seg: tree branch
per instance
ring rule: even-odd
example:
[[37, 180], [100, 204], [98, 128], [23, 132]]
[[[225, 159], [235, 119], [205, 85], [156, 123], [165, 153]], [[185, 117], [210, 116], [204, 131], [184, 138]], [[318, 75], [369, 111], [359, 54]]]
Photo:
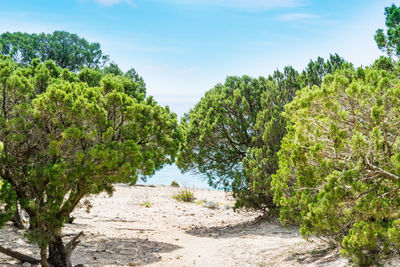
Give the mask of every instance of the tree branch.
[[386, 177], [382, 176], [378, 181], [374, 187], [367, 191], [361, 193], [353, 200], [356, 200], [365, 195], [367, 195], [367, 194], [372, 192], [375, 191], [384, 179]]
[[374, 171], [380, 174], [384, 177], [393, 181], [396, 182], [400, 179], [399, 178], [398, 176], [387, 171], [379, 167], [375, 166], [371, 164], [366, 160], [365, 161], [365, 162], [367, 169]]
[[84, 237], [84, 232], [82, 231], [77, 235], [67, 244], [65, 248], [67, 255], [68, 259], [72, 254], [72, 253], [80, 242], [79, 238], [80, 239], [83, 235]]
[[41, 261], [35, 258], [20, 253], [4, 247], [3, 248], [0, 244], [0, 252], [16, 259], [22, 262], [27, 262], [33, 264], [37, 264], [41, 262]]

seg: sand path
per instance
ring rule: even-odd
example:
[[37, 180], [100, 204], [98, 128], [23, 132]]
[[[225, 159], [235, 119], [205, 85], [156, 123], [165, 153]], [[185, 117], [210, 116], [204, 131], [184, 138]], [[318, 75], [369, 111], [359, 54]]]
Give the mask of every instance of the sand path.
[[[192, 203], [184, 203], [178, 202], [170, 197], [181, 189], [163, 186], [152, 187], [117, 185], [116, 191], [110, 199], [105, 193], [88, 199], [93, 206], [88, 214], [83, 205], [73, 213], [76, 218], [73, 224], [69, 224], [64, 228], [65, 240], [69, 239], [76, 233], [83, 230], [85, 234], [73, 257], [73, 263], [88, 266], [212, 266], [219, 267], [242, 266], [347, 266], [349, 262], [340, 258], [334, 253], [322, 256], [315, 252], [316, 244], [306, 242], [299, 236], [297, 228], [288, 229], [283, 227], [277, 222], [266, 222], [253, 224], [257, 214], [249, 212], [236, 213], [231, 209], [233, 200], [226, 192], [201, 189], [192, 189], [198, 202]], [[0, 230], [0, 243], [4, 245], [22, 252], [35, 255], [36, 248], [26, 243], [21, 237], [21, 232], [8, 225]], [[0, 254], [0, 266], [19, 266], [17, 261]], [[202, 200], [218, 203], [218, 209], [210, 209], [198, 201]], [[143, 207], [144, 202], [151, 202], [151, 207]]]

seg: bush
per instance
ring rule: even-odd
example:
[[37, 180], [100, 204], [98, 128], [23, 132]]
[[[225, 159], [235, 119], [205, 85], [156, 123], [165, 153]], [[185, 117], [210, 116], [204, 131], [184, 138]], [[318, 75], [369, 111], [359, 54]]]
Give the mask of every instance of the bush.
[[179, 188], [181, 186], [177, 183], [179, 182], [173, 181], [172, 182], [170, 185], [171, 187], [175, 187]]
[[195, 198], [193, 193], [188, 190], [183, 190], [172, 196], [172, 198], [178, 201], [185, 202], [194, 202], [196, 198]]
[[311, 90], [302, 89], [293, 102], [286, 106], [285, 116], [288, 120], [288, 134], [284, 137], [279, 155], [279, 170], [272, 180], [275, 200], [280, 206], [280, 218], [283, 223], [294, 223], [301, 226], [301, 233], [305, 236], [316, 235], [324, 240], [342, 248], [342, 253], [358, 265], [367, 265], [399, 251], [400, 177], [400, 140], [399, 136], [400, 126], [398, 119], [400, 115], [400, 83], [396, 75], [375, 68], [354, 70], [348, 69], [326, 76], [321, 87], [315, 87]]
[[153, 205], [152, 204], [150, 201], [143, 201], [141, 204], [141, 206], [149, 208]]

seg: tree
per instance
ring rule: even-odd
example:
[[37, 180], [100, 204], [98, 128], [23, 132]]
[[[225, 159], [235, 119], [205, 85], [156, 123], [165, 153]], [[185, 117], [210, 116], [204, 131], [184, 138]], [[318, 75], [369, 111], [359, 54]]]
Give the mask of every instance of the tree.
[[138, 74], [134, 68], [130, 68], [123, 76], [129, 79], [130, 79], [139, 85], [137, 89], [137, 90], [145, 95], [146, 93], [146, 83], [145, 83], [143, 78]]
[[268, 89], [263, 94], [261, 100], [262, 109], [258, 112], [254, 128], [257, 134], [253, 138], [253, 145], [249, 147], [243, 160], [243, 164], [245, 169], [245, 174], [241, 180], [237, 179], [233, 186], [233, 190], [236, 200], [235, 208], [243, 207], [258, 210], [270, 216], [275, 216], [278, 212], [277, 207], [273, 201], [273, 195], [270, 184], [271, 180], [271, 175], [275, 174], [278, 168], [278, 161], [277, 152], [279, 151], [281, 140], [286, 133], [286, 120], [281, 116], [284, 106], [293, 99], [297, 91], [301, 88], [302, 84], [301, 78], [298, 72], [291, 67], [285, 67], [283, 73], [279, 71], [275, 71], [273, 75], [269, 77]]
[[256, 133], [253, 139], [253, 143], [246, 153], [246, 157], [242, 160], [245, 168], [245, 174], [241, 180], [236, 180], [233, 190], [236, 201], [235, 206], [262, 211], [265, 215], [274, 216], [278, 214], [278, 208], [273, 201], [273, 192], [271, 189], [271, 177], [275, 174], [278, 169], [278, 158], [277, 154], [281, 146], [281, 140], [287, 134], [286, 123], [286, 119], [282, 115], [285, 105], [291, 102], [298, 90], [304, 87], [311, 88], [315, 85], [321, 85], [323, 79], [328, 73], [332, 73], [342, 67], [351, 65], [337, 54], [331, 55], [328, 60], [318, 57], [316, 61], [310, 60], [306, 68], [301, 75], [294, 69], [289, 66], [284, 68], [284, 72], [276, 71], [268, 79], [271, 83], [267, 90], [263, 94], [261, 99], [262, 109], [258, 114], [255, 126]]
[[244, 175], [243, 170], [242, 161], [246, 154], [247, 149], [252, 146], [253, 138], [256, 133], [254, 129], [257, 115], [261, 108], [261, 95], [267, 88], [268, 81], [264, 78], [254, 79], [247, 76], [241, 77], [228, 77], [224, 84], [217, 84], [214, 88], [207, 92], [191, 111], [184, 116], [181, 123], [185, 133], [184, 141], [178, 157], [178, 166], [185, 171], [197, 171], [207, 176], [209, 184], [218, 187], [229, 189], [235, 179], [240, 179]]
[[336, 53], [334, 55], [330, 54], [329, 59], [325, 61], [322, 57], [318, 57], [315, 61], [311, 60], [303, 71], [301, 79], [302, 79], [302, 87], [307, 86], [311, 89], [314, 85], [321, 86], [323, 79], [327, 74], [332, 73], [337, 70], [342, 68], [342, 67], [350, 64]]
[[400, 246], [400, 194], [400, 150], [399, 125], [400, 86], [397, 75], [375, 67], [354, 71], [351, 67], [326, 76], [321, 87], [314, 86], [312, 90], [304, 88], [285, 109], [285, 117], [288, 121], [288, 134], [283, 138], [281, 151], [279, 153], [279, 170], [272, 180], [275, 200], [280, 206], [280, 218], [283, 223], [294, 223], [301, 226], [301, 233], [305, 236], [315, 235], [332, 244], [342, 248], [342, 253], [360, 266], [369, 265], [390, 253], [398, 253]]
[[103, 68], [103, 72], [106, 74], [111, 74], [118, 75], [122, 76], [124, 74], [123, 72], [116, 63], [112, 62], [109, 65]]
[[400, 22], [400, 8], [393, 4], [391, 6], [385, 8], [385, 14], [386, 18], [385, 23], [387, 29], [385, 34], [383, 29], [378, 29], [374, 38], [378, 46], [378, 48], [385, 52], [390, 56], [394, 55], [400, 58], [400, 26], [399, 28]]
[[[48, 62], [26, 67], [19, 67], [11, 59], [3, 58], [0, 62], [0, 139], [5, 144], [0, 163], [0, 178], [11, 186], [20, 205], [30, 216], [30, 228], [27, 233], [28, 239], [40, 247], [42, 266], [71, 266], [70, 255], [79, 242], [80, 234], [65, 245], [61, 238], [62, 228], [71, 213], [83, 197], [105, 191], [111, 194], [113, 190], [113, 183], [122, 182], [134, 184], [139, 176], [152, 174], [164, 165], [174, 162], [181, 138], [175, 114], [160, 106], [150, 97], [145, 99], [132, 97], [124, 92], [124, 87], [117, 83], [106, 83], [107, 76], [100, 81], [101, 86], [90, 86], [91, 82], [80, 82], [78, 76], [64, 69], [53, 73]], [[0, 251], [17, 258], [32, 262], [38, 261], [11, 252], [0, 246]], [[42, 81], [46, 84], [44, 89]]]
[[51, 34], [31, 34], [18, 32], [14, 33], [7, 32], [0, 35], [0, 54], [7, 55], [11, 57], [15, 61], [25, 66], [29, 65], [33, 59], [38, 58], [43, 62], [47, 60], [53, 60], [57, 65], [75, 72], [80, 70], [84, 67], [93, 68], [100, 68], [107, 62], [109, 57], [102, 52], [99, 43], [91, 43], [75, 34], [73, 34], [63, 31], [56, 31]]
[[124, 83], [125, 91], [128, 94], [134, 94], [136, 98], [140, 95], [144, 98], [146, 95], [146, 85], [142, 77], [136, 72], [134, 68], [129, 69], [125, 74], [123, 72], [116, 63], [112, 62], [108, 66], [104, 67], [103, 72], [106, 76], [108, 74], [109, 79], [114, 79], [112, 75], [117, 76], [117, 79]]
[[281, 139], [286, 135], [286, 119], [280, 114], [283, 112], [285, 104], [289, 103], [294, 97], [299, 89], [306, 86], [310, 88], [315, 85], [321, 85], [324, 75], [331, 73], [347, 64], [338, 54], [331, 55], [327, 61], [320, 57], [315, 61], [311, 60], [301, 75], [290, 66], [284, 68], [284, 72], [276, 71], [267, 79], [271, 81], [269, 89], [265, 91], [261, 99], [262, 103], [262, 110], [258, 113], [255, 128], [257, 132], [254, 138], [253, 146], [249, 148], [243, 161], [245, 169], [245, 174], [239, 184], [234, 184], [233, 192], [236, 198], [236, 207], [244, 207], [259, 210], [272, 216], [277, 214], [278, 209], [273, 201], [273, 195], [270, 184], [272, 175], [275, 174], [278, 168], [278, 160], [277, 153], [280, 149]]
[[239, 77], [228, 77], [224, 85], [219, 84], [207, 93], [197, 105], [182, 120], [183, 129], [186, 134], [178, 160], [178, 166], [185, 171], [190, 170], [204, 174], [208, 177], [210, 185], [219, 186], [232, 191], [236, 199], [235, 208], [243, 207], [260, 211], [272, 216], [277, 214], [277, 208], [273, 201], [273, 193], [270, 186], [271, 176], [278, 170], [278, 158], [276, 154], [279, 150], [281, 140], [286, 133], [286, 119], [281, 116], [285, 105], [291, 101], [299, 89], [303, 87], [321, 83], [324, 76], [347, 64], [340, 56], [334, 54], [326, 61], [321, 58], [310, 62], [305, 70], [300, 74], [290, 66], [285, 68], [283, 72], [277, 71], [267, 78], [253, 79], [247, 76]]

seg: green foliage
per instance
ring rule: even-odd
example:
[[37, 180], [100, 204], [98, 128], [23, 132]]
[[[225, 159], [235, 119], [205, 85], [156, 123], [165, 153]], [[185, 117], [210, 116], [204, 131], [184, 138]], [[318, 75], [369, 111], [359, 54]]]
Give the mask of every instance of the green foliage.
[[163, 166], [174, 162], [181, 138], [176, 116], [166, 108], [160, 106], [150, 97], [145, 99], [143, 94], [135, 91], [135, 82], [122, 76], [106, 75], [100, 79], [97, 70], [83, 69], [79, 75], [58, 67], [50, 62], [42, 63], [35, 61], [29, 67], [19, 67], [10, 58], [4, 57], [0, 59], [0, 139], [4, 144], [4, 150], [0, 157], [0, 177], [14, 191], [21, 206], [29, 215], [31, 227], [28, 232], [29, 239], [43, 248], [49, 245], [51, 250], [59, 245], [61, 229], [71, 213], [83, 197], [105, 191], [112, 194], [114, 183], [121, 182], [134, 184], [139, 177], [152, 174]]
[[148, 208], [150, 208], [152, 205], [153, 204], [149, 201], [143, 201], [141, 204], [141, 206]]
[[112, 90], [116, 89], [123, 92], [129, 96], [133, 97], [141, 101], [145, 100], [145, 91], [143, 91], [139, 84], [130, 79], [123, 76], [116, 76], [112, 74], [107, 74], [102, 78], [100, 83], [106, 91]]
[[373, 67], [391, 72], [395, 70], [396, 66], [395, 67], [395, 63], [391, 58], [387, 57], [384, 57], [382, 56], [376, 60], [375, 61], [373, 65]]
[[138, 98], [139, 96], [143, 98], [146, 96], [146, 85], [142, 77], [132, 68], [128, 70], [125, 74], [123, 72], [116, 63], [112, 62], [102, 70], [103, 74], [112, 74], [107, 77], [110, 77], [117, 76], [117, 79], [122, 80], [125, 93], [134, 97]]
[[124, 73], [123, 72], [116, 63], [112, 62], [109, 65], [103, 68], [103, 72], [106, 74], [113, 74], [117, 76], [120, 75], [121, 77]]
[[324, 76], [348, 64], [339, 56], [335, 53], [326, 61], [321, 58], [310, 62], [305, 70], [300, 74], [291, 67], [286, 67], [283, 72], [277, 71], [267, 78], [254, 79], [247, 76], [240, 77], [228, 77], [225, 84], [219, 84], [209, 91], [193, 109], [182, 119], [182, 125], [186, 136], [178, 160], [178, 166], [185, 171], [190, 170], [200, 172], [208, 177], [210, 185], [232, 190], [236, 199], [235, 208], [255, 209], [273, 215], [277, 213], [276, 206], [273, 202], [273, 194], [270, 187], [271, 176], [278, 170], [278, 158], [276, 154], [279, 150], [281, 140], [286, 133], [286, 119], [281, 116], [284, 106], [292, 100], [298, 90], [303, 87], [310, 87], [320, 84]]
[[233, 185], [234, 196], [236, 199], [235, 208], [245, 207], [249, 209], [254, 209], [262, 211], [271, 215], [276, 215], [277, 211], [276, 206], [273, 202], [273, 194], [270, 187], [271, 175], [277, 171], [278, 167], [278, 158], [276, 154], [280, 148], [280, 142], [286, 132], [286, 121], [281, 115], [284, 105], [292, 100], [296, 93], [300, 88], [302, 84], [301, 78], [297, 71], [290, 67], [286, 67], [283, 72], [275, 71], [273, 75], [269, 77], [268, 90], [265, 91], [261, 98], [262, 109], [257, 115], [257, 119], [254, 128], [256, 131], [257, 135], [253, 137], [254, 141], [252, 145], [247, 151], [243, 162], [246, 174], [244, 178], [236, 181]]
[[170, 186], [173, 187], [178, 187], [179, 189], [180, 186], [178, 182], [174, 181], [173, 180]]
[[388, 54], [389, 56], [394, 55], [398, 57], [400, 56], [400, 8], [393, 4], [391, 6], [385, 8], [385, 13], [386, 19], [385, 24], [387, 28], [385, 34], [383, 29], [378, 29], [374, 37], [377, 44], [380, 49]]
[[142, 77], [138, 74], [134, 68], [130, 68], [123, 76], [131, 80], [137, 84], [138, 84], [138, 89], [137, 87], [138, 92], [142, 93], [145, 97], [146, 91], [146, 85]]
[[193, 193], [187, 189], [185, 190], [183, 190], [172, 196], [172, 198], [178, 201], [183, 202], [194, 202], [196, 198], [195, 197]]
[[319, 86], [322, 84], [324, 76], [346, 66], [351, 66], [351, 64], [347, 62], [341, 57], [337, 54], [329, 55], [329, 59], [325, 61], [322, 57], [318, 57], [316, 61], [310, 60], [309, 64], [306, 67], [304, 71], [303, 69], [301, 80], [302, 78], [302, 87], [307, 86], [311, 89], [315, 85]]
[[99, 43], [90, 43], [85, 39], [73, 34], [63, 31], [56, 31], [51, 34], [31, 34], [18, 32], [12, 33], [7, 32], [0, 35], [0, 54], [7, 55], [11, 57], [14, 61], [26, 66], [30, 64], [34, 58], [38, 58], [43, 62], [47, 60], [52, 60], [60, 67], [69, 69], [71, 71], [79, 71], [82, 67], [95, 68], [102, 67], [108, 60], [108, 56], [102, 54]]
[[294, 223], [301, 226], [301, 233], [305, 236], [315, 235], [337, 246], [342, 247], [343, 254], [359, 265], [367, 265], [384, 257], [390, 253], [399, 251], [398, 229], [400, 196], [400, 171], [399, 126], [398, 119], [400, 115], [400, 85], [396, 75], [377, 68], [361, 69], [355, 70], [348, 68], [331, 75], [327, 75], [321, 87], [301, 90], [292, 102], [286, 106], [284, 115], [288, 120], [288, 133], [283, 139], [279, 159], [279, 170], [272, 180], [275, 201], [280, 207], [280, 218], [283, 223]]
[[0, 178], [0, 226], [1, 228], [4, 224], [4, 223], [11, 219], [11, 218], [14, 214], [16, 210], [15, 202], [16, 198], [16, 195], [14, 191], [11, 187], [9, 183], [6, 182]]
[[257, 115], [261, 108], [261, 96], [263, 92], [267, 90], [268, 82], [265, 78], [254, 79], [247, 76], [241, 77], [228, 77], [224, 84], [219, 84], [205, 94], [198, 104], [183, 118], [181, 123], [185, 133], [184, 141], [178, 159], [178, 166], [185, 171], [191, 170], [200, 172], [208, 177], [209, 185], [230, 189], [233, 180], [242, 178], [243, 173], [242, 162], [247, 150], [252, 144], [255, 134], [254, 127]]
[[254, 128], [258, 134], [253, 139], [253, 146], [249, 148], [243, 161], [245, 171], [245, 175], [239, 184], [234, 184], [233, 191], [236, 198], [235, 208], [244, 207], [248, 209], [256, 209], [273, 216], [277, 215], [278, 209], [273, 201], [273, 192], [270, 185], [271, 181], [271, 177], [278, 169], [278, 159], [277, 152], [280, 150], [282, 138], [286, 135], [286, 119], [281, 115], [284, 110], [284, 106], [292, 101], [298, 90], [304, 87], [311, 88], [315, 85], [320, 85], [325, 75], [350, 64], [338, 55], [330, 55], [328, 60], [319, 57], [315, 62], [311, 60], [304, 71], [300, 74], [291, 67], [285, 67], [283, 72], [277, 71], [267, 79], [271, 82], [268, 89], [262, 96], [262, 109], [257, 115], [256, 123]]

